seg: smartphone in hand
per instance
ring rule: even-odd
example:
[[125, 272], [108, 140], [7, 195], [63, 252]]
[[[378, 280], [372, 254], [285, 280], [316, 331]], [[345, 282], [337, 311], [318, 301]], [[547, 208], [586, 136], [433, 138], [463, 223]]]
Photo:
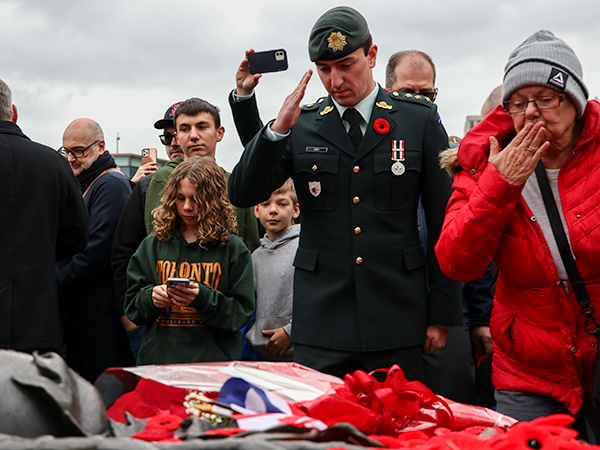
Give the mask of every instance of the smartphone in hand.
[[191, 281], [187, 278], [168, 278], [166, 284], [168, 289], [169, 288], [173, 288], [176, 286], [181, 286], [188, 287], [190, 282]]
[[288, 63], [286, 49], [275, 49], [266, 51], [248, 53], [247, 57], [249, 66], [249, 70], [251, 74], [274, 72], [283, 71], [288, 69]]
[[150, 162], [157, 162], [157, 149], [155, 148], [143, 148], [141, 152], [141, 159], [142, 165], [143, 165]]

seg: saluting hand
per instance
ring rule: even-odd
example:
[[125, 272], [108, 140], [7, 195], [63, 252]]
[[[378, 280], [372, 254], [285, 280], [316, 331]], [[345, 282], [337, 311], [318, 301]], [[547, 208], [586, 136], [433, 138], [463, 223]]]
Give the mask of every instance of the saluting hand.
[[502, 152], [498, 141], [495, 137], [490, 136], [490, 146], [489, 161], [496, 167], [498, 171], [507, 182], [516, 185], [523, 183], [529, 178], [534, 171], [540, 159], [546, 152], [551, 144], [545, 138], [546, 131], [541, 121], [535, 124], [528, 123], [509, 144]]
[[282, 134], [286, 134], [297, 122], [300, 114], [300, 102], [304, 96], [307, 85], [312, 75], [312, 70], [308, 70], [303, 76], [299, 84], [296, 88], [285, 100], [278, 114], [276, 119], [271, 126], [272, 131]]
[[248, 54], [254, 52], [254, 48], [246, 51], [246, 57], [242, 61], [239, 66], [236, 72], [236, 94], [241, 96], [245, 96], [250, 95], [256, 86], [258, 85], [261, 74], [251, 74], [249, 71]]

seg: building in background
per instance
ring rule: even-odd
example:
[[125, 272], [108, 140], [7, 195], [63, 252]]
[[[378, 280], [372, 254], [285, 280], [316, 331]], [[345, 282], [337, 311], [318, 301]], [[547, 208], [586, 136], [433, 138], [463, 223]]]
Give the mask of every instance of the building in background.
[[466, 117], [464, 129], [464, 135], [466, 135], [471, 128], [472, 128], [479, 123], [482, 119], [480, 115], [468, 115]]
[[[135, 174], [137, 170], [141, 165], [141, 155], [137, 154], [125, 153], [112, 154], [119, 168], [123, 173], [125, 175], [130, 178]], [[158, 168], [163, 167], [169, 160], [157, 158], [157, 164]]]

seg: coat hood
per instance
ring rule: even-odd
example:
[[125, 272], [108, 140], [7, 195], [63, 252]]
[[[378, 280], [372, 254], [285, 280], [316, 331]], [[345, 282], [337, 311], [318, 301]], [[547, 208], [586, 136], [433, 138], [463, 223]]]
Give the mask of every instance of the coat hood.
[[279, 238], [272, 242], [268, 238], [266, 233], [263, 238], [260, 238], [261, 246], [267, 250], [273, 250], [286, 244], [291, 240], [297, 238], [300, 233], [300, 224], [291, 225], [288, 229], [287, 228], [284, 232]]

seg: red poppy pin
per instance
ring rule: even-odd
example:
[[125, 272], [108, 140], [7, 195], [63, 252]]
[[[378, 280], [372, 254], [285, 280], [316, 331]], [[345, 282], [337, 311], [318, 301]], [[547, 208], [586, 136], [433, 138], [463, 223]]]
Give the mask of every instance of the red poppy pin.
[[390, 129], [390, 125], [387, 120], [386, 120], [382, 118], [379, 118], [374, 121], [374, 129], [377, 133], [382, 134], [386, 134], [388, 133]]

